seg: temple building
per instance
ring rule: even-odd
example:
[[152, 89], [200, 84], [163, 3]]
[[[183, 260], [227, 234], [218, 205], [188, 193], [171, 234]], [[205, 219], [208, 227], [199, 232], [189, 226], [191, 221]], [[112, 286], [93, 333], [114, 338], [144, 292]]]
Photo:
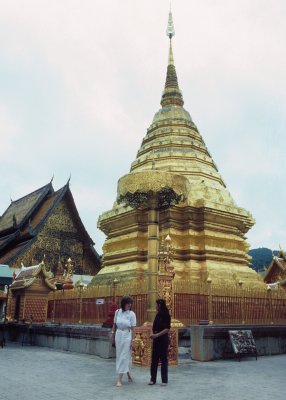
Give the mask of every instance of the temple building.
[[59, 259], [64, 265], [71, 256], [74, 263], [74, 273], [95, 275], [100, 268], [100, 258], [94, 247], [94, 243], [88, 234], [80, 218], [68, 183], [55, 192], [51, 181], [50, 183], [31, 193], [11, 203], [0, 219], [0, 264], [5, 264], [12, 268], [21, 268], [21, 265], [27, 266], [34, 265], [45, 259], [45, 263], [52, 272], [56, 271]]
[[43, 262], [38, 265], [27, 267], [22, 267], [21, 270], [10, 286], [10, 294], [8, 304], [8, 310], [7, 314], [9, 318], [16, 321], [45, 322], [46, 320], [48, 304], [48, 293], [56, 288], [51, 280], [52, 276], [52, 273], [47, 271]]
[[273, 258], [265, 273], [264, 280], [270, 287], [277, 287], [279, 286], [285, 289], [286, 289], [286, 254], [280, 247], [280, 249], [277, 256], [273, 255]]
[[[216, 283], [237, 284], [243, 282], [252, 286], [263, 285], [262, 278], [249, 267], [248, 245], [245, 236], [254, 223], [254, 219], [250, 213], [236, 204], [227, 188], [197, 127], [189, 113], [184, 107], [184, 101], [179, 85], [173, 56], [172, 41], [174, 30], [171, 13], [170, 12], [167, 33], [170, 40], [167, 71], [164, 89], [161, 100], [161, 107], [154, 117], [149, 127], [134, 161], [131, 165], [129, 176], [144, 171], [164, 171], [186, 177], [188, 184], [188, 194], [184, 202], [161, 210], [159, 214], [159, 232], [160, 240], [169, 234], [175, 249], [173, 261], [176, 273], [175, 280], [188, 279], [194, 282], [204, 282], [208, 280]], [[111, 281], [115, 275], [122, 279], [145, 280], [148, 254], [147, 237], [147, 209], [127, 207], [116, 200], [112, 209], [99, 216], [98, 226], [107, 236], [103, 249], [103, 267], [96, 278], [96, 283], [106, 283]]]

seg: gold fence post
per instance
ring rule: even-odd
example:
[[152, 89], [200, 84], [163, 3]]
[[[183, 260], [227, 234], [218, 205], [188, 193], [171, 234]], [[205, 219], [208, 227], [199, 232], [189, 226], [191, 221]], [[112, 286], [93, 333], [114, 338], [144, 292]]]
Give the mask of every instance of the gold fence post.
[[273, 312], [272, 295], [272, 291], [270, 286], [267, 286], [267, 294], [269, 306], [270, 323], [270, 324], [274, 324], [273, 319]]
[[53, 306], [52, 319], [53, 324], [55, 321], [55, 310], [56, 306], [55, 293], [55, 289], [53, 292]]
[[80, 302], [79, 317], [79, 321], [78, 321], [81, 325], [82, 321], [82, 292], [84, 285], [85, 284], [81, 281], [79, 285], [80, 297]]
[[213, 305], [212, 303], [213, 299], [212, 290], [211, 284], [212, 282], [211, 278], [209, 278], [207, 279], [208, 289], [208, 317], [209, 323], [210, 325], [214, 323], [213, 318]]
[[113, 302], [116, 303], [116, 288], [119, 282], [120, 282], [117, 278], [113, 278], [115, 279], [112, 282], [112, 294]]
[[243, 281], [239, 280], [239, 291], [241, 298], [240, 307], [241, 305], [241, 323], [244, 324], [245, 324], [245, 300], [244, 291], [242, 287], [243, 283]]

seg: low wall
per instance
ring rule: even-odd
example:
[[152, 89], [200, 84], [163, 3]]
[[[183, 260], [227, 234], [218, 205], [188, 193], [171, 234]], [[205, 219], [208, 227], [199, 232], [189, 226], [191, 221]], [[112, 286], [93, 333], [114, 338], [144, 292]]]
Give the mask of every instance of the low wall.
[[[206, 326], [194, 326], [190, 327], [191, 337], [191, 358], [200, 361], [209, 361], [223, 358], [223, 355], [226, 342], [228, 338], [228, 330], [251, 330], [256, 344], [258, 356], [265, 355], [286, 354], [286, 325], [208, 325]], [[233, 356], [230, 343], [228, 343], [226, 355]]]
[[84, 325], [52, 324], [39, 324], [35, 323], [31, 325], [18, 323], [9, 323], [5, 325], [6, 339], [23, 343], [24, 344], [30, 344], [62, 350], [91, 354], [99, 356], [103, 358], [115, 358], [115, 350], [110, 343], [110, 328], [103, 328], [98, 325]]
[[[33, 324], [29, 330], [29, 324], [15, 323], [9, 323], [5, 325], [5, 334], [6, 340], [22, 342], [24, 338], [24, 344], [33, 344], [39, 346], [48, 347], [63, 350], [96, 355], [106, 359], [115, 357], [115, 350], [110, 343], [110, 328], [103, 328], [99, 325], [84, 325], [54, 324], [50, 323], [42, 324]], [[222, 359], [225, 346], [228, 336], [228, 330], [251, 330], [255, 339], [258, 355], [265, 355], [286, 354], [286, 325], [208, 325], [206, 326], [191, 326], [179, 330], [179, 346], [188, 347], [191, 343], [191, 359], [201, 361], [208, 361]], [[229, 343], [227, 350], [230, 356], [235, 356], [231, 351], [231, 347]]]

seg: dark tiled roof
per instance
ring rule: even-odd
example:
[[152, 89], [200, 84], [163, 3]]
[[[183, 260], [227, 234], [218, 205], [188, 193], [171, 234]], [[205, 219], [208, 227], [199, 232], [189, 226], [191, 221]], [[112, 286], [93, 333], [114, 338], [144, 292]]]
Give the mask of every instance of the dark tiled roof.
[[[68, 183], [62, 188], [55, 192], [50, 182], [49, 184], [38, 190], [14, 202], [12, 202], [0, 220], [0, 263], [6, 264], [10, 264], [24, 252], [33, 242], [36, 236], [60, 202], [64, 196], [68, 204], [72, 214], [77, 224], [77, 227], [85, 241], [90, 256], [94, 259], [95, 265], [100, 265], [100, 258], [93, 246], [93, 242], [85, 228], [78, 213], [73, 197]], [[13, 215], [15, 215], [17, 227], [13, 226]]]
[[49, 184], [11, 203], [0, 219], [0, 234], [10, 230], [16, 229], [24, 224], [28, 219], [37, 206], [41, 201], [48, 193], [53, 191], [52, 185], [49, 182]]
[[3, 236], [5, 237], [0, 238], [0, 250], [5, 247], [6, 247], [6, 246], [9, 242], [13, 240], [18, 236], [20, 235], [20, 233], [17, 229], [17, 231], [9, 235]]
[[31, 240], [16, 244], [7, 251], [2, 254], [0, 252], [0, 263], [6, 264], [10, 264], [13, 260], [16, 257], [23, 252], [27, 245], [28, 246], [31, 242], [33, 240]]

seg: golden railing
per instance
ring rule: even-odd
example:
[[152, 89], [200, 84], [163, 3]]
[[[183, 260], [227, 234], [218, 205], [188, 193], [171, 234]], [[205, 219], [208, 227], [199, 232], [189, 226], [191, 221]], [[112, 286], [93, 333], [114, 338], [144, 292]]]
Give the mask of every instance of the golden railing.
[[77, 288], [70, 290], [60, 290], [49, 294], [48, 301], [48, 319], [54, 322], [69, 323], [101, 324], [106, 320], [112, 303], [115, 302], [120, 308], [120, 300], [123, 295], [130, 295], [133, 299], [133, 308], [136, 313], [138, 322], [143, 324], [147, 319], [147, 296], [146, 283], [131, 283], [120, 284], [116, 285], [116, 295], [114, 292], [114, 287], [107, 285], [96, 286], [85, 288]]
[[[196, 284], [190, 281], [174, 281], [174, 304], [173, 317], [187, 325], [196, 324], [203, 320], [207, 320], [211, 323], [218, 324], [286, 324], [286, 291], [282, 289], [271, 290], [238, 286], [214, 285], [210, 283]], [[76, 288], [72, 290], [60, 291], [49, 294], [48, 303], [48, 319], [56, 322], [79, 323], [102, 323], [107, 317], [112, 301], [116, 302], [120, 307], [120, 298], [124, 295], [131, 295], [134, 301], [133, 308], [137, 316], [138, 324], [141, 324], [147, 320], [147, 282], [137, 283], [130, 282], [117, 284], [115, 289], [111, 285], [90, 287], [86, 289]]]

